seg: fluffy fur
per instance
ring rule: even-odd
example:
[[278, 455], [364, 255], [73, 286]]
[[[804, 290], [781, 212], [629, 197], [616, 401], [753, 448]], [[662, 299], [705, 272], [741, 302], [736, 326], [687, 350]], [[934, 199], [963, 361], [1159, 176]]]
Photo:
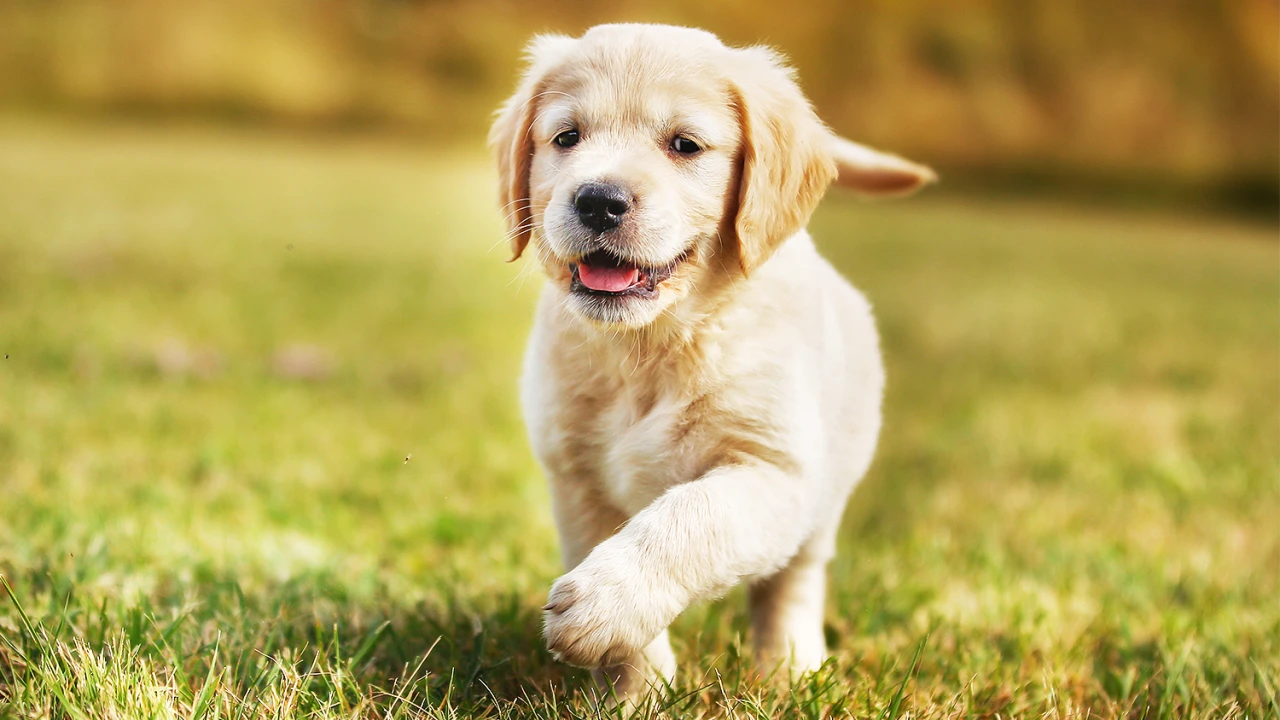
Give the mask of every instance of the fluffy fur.
[[[549, 480], [567, 573], [552, 586], [545, 609], [545, 638], [556, 658], [587, 668], [624, 698], [675, 674], [666, 628], [686, 606], [748, 581], [756, 656], [766, 672], [784, 663], [793, 675], [819, 667], [826, 656], [822, 629], [825, 573], [846, 499], [871, 462], [878, 433], [884, 377], [875, 327], [867, 301], [818, 255], [803, 226], [832, 181], [866, 195], [905, 195], [935, 178], [927, 168], [834, 136], [818, 119], [779, 56], [766, 48], [729, 48], [705, 31], [655, 25], [605, 25], [576, 38], [549, 35], [531, 42], [527, 71], [516, 92], [499, 111], [491, 132], [514, 258], [531, 250], [547, 275], [524, 364], [522, 403], [533, 448]], [[599, 250], [638, 268], [671, 270], [651, 293], [622, 296], [583, 292], [573, 268]], [[593, 231], [575, 211], [575, 197], [584, 184], [603, 182], [623, 189], [632, 202], [617, 228]]]

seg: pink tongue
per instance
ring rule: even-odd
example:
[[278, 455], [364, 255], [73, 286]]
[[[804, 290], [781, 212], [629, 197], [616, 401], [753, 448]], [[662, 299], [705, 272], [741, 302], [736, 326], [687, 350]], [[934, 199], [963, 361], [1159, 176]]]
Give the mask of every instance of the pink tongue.
[[586, 264], [578, 265], [579, 279], [584, 286], [592, 290], [606, 292], [621, 292], [637, 282], [639, 278], [639, 271], [633, 266], [616, 267], [604, 266], [593, 266]]

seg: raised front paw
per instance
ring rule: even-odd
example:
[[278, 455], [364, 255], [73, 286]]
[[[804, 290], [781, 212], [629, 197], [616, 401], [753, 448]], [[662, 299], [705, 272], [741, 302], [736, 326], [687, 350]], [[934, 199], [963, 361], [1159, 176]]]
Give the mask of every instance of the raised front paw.
[[596, 548], [579, 566], [557, 580], [552, 586], [544, 612], [544, 635], [554, 658], [576, 666], [593, 668], [617, 665], [641, 650], [667, 626], [681, 608], [650, 581], [634, 559], [607, 542]]

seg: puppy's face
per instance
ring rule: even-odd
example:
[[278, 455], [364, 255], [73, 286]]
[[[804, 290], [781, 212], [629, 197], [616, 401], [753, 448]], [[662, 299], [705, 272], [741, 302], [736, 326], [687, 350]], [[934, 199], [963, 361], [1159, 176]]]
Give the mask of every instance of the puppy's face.
[[[717, 234], [732, 198], [741, 132], [725, 86], [707, 59], [695, 53], [658, 58], [648, 49], [637, 47], [630, 52], [588, 46], [585, 56], [595, 62], [570, 62], [546, 79], [531, 130], [533, 156], [529, 174], [529, 200], [538, 254], [551, 280], [565, 293], [569, 309], [593, 321], [634, 327], [648, 324], [688, 294], [715, 248]], [[658, 68], [658, 59], [672, 64]]]
[[[801, 229], [836, 173], [843, 144], [871, 154], [861, 158], [893, 159], [835, 138], [819, 120], [777, 56], [764, 48], [730, 49], [704, 31], [656, 25], [606, 25], [590, 29], [581, 39], [544, 35], [529, 47], [530, 66], [518, 90], [499, 111], [489, 137], [498, 162], [514, 257], [531, 244], [549, 279], [571, 311], [592, 322], [612, 327], [644, 327], [664, 317], [680, 317], [682, 308], [705, 303], [766, 260], [780, 243]], [[863, 177], [839, 165], [840, 180]], [[883, 177], [864, 185], [885, 185]]]

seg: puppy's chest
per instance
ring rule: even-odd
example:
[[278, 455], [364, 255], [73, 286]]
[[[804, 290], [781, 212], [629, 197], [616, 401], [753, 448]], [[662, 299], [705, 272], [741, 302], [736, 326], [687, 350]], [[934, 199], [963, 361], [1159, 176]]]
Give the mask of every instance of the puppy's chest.
[[596, 401], [592, 412], [580, 414], [563, 428], [561, 437], [587, 439], [578, 448], [590, 456], [572, 464], [580, 477], [565, 479], [595, 483], [612, 503], [629, 515], [635, 514], [672, 486], [694, 479], [702, 460], [692, 447], [682, 441], [696, 421], [689, 412], [689, 402], [683, 398], [663, 396], [645, 398], [628, 396], [624, 393], [602, 402]]

